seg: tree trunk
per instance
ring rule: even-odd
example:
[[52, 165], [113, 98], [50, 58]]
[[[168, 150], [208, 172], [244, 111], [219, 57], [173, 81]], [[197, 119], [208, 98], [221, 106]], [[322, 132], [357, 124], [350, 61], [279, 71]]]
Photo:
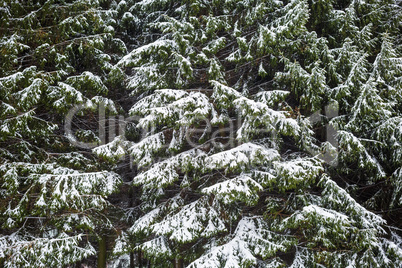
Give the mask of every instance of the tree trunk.
[[128, 196], [129, 200], [128, 205], [129, 208], [133, 207], [133, 188], [131, 185], [128, 191]]
[[102, 236], [101, 240], [99, 242], [98, 262], [97, 268], [106, 268], [106, 236]]
[[183, 258], [182, 260], [182, 258], [178, 258], [177, 257], [176, 262], [175, 268], [184, 268]]
[[130, 268], [135, 268], [134, 257], [134, 253], [132, 252], [131, 251], [129, 255], [130, 257]]
[[142, 265], [143, 260], [142, 262], [142, 259], [141, 250], [138, 250], [137, 254], [137, 258], [138, 266], [140, 268], [144, 267]]

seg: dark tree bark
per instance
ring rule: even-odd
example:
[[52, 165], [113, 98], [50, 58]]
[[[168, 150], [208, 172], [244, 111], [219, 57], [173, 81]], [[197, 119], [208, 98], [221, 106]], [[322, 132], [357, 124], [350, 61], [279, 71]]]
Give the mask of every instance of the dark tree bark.
[[107, 245], [106, 236], [102, 236], [101, 240], [99, 242], [98, 262], [97, 268], [106, 268], [106, 255]]

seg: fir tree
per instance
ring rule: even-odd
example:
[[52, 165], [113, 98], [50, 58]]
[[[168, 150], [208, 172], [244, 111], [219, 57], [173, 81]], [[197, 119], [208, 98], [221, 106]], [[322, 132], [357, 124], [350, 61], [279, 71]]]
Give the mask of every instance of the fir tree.
[[111, 111], [117, 112], [112, 101], [107, 99], [109, 89], [105, 84], [114, 79], [113, 56], [126, 52], [124, 44], [113, 37], [113, 12], [101, 9], [98, 1], [22, 1], [6, 0], [1, 3], [0, 30], [0, 112], [0, 183], [1, 187], [0, 216], [0, 265], [6, 267], [57, 267], [75, 263], [96, 254], [97, 240], [106, 232], [116, 229], [105, 215], [111, 206], [106, 197], [116, 191], [121, 181], [120, 176], [110, 170], [105, 170], [89, 152], [80, 150], [71, 145], [64, 133], [63, 121], [68, 111], [75, 105], [81, 104], [88, 108], [83, 113], [93, 113], [101, 103]]
[[[282, 2], [257, 1], [229, 1], [190, 2], [144, 1], [132, 4], [130, 10], [136, 10], [138, 19], [150, 14], [163, 14], [144, 26], [141, 36], [149, 39], [126, 55], [116, 66], [127, 69], [127, 86], [138, 101], [130, 108], [129, 113], [137, 118], [136, 127], [144, 133], [141, 141], [129, 141], [120, 137], [108, 145], [97, 148], [95, 152], [107, 158], [116, 159], [115, 150], [127, 152], [138, 169], [132, 181], [141, 196], [141, 202], [132, 223], [116, 242], [115, 254], [138, 251], [147, 257], [155, 267], [165, 267], [171, 263], [176, 267], [281, 267], [350, 266], [399, 267], [402, 260], [399, 236], [384, 218], [368, 209], [386, 208], [374, 199], [384, 191], [391, 191], [392, 206], [399, 206], [400, 162], [385, 163], [390, 156], [389, 143], [398, 152], [400, 105], [400, 57], [389, 36], [399, 31], [393, 26], [387, 35], [383, 22], [395, 25], [398, 15], [393, 10], [395, 3], [375, 2], [327, 3], [298, 0]], [[338, 130], [339, 153], [332, 166], [322, 161], [320, 154], [311, 155], [311, 147], [323, 153], [329, 145], [320, 132], [324, 127], [311, 125], [306, 117], [316, 111]], [[339, 114], [334, 118], [326, 118], [322, 111], [332, 102], [339, 103]], [[374, 184], [379, 194], [361, 199], [356, 193]], [[392, 188], [376, 186], [390, 176]], [[391, 157], [400, 160], [399, 153]]]
[[[26, 2], [6, 0], [0, 8], [0, 179], [1, 183], [0, 220], [0, 264], [6, 267], [51, 267], [94, 262], [90, 257], [98, 252], [98, 266], [105, 265], [106, 257], [113, 258], [128, 253], [131, 265], [161, 267], [400, 267], [402, 263], [400, 212], [402, 203], [401, 100], [402, 77], [401, 42], [401, 9], [399, 1], [314, 1], [300, 0], [278, 1], [254, 0], [242, 1], [98, 0], [43, 0]], [[124, 134], [114, 137], [112, 129], [106, 145], [105, 130], [97, 129], [101, 119], [97, 109], [111, 116], [119, 115], [129, 116]], [[78, 118], [64, 134], [62, 128]], [[331, 107], [338, 107], [337, 114], [327, 113]], [[77, 107], [83, 108], [72, 117], [71, 112]], [[105, 248], [114, 243], [112, 255]]]

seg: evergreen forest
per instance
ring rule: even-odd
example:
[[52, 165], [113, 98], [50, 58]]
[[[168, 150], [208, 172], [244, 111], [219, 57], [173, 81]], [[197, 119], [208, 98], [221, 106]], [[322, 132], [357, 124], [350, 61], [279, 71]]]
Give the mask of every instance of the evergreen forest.
[[169, 268], [306, 267], [402, 267], [402, 1], [396, 0], [0, 0], [0, 268], [28, 267]]

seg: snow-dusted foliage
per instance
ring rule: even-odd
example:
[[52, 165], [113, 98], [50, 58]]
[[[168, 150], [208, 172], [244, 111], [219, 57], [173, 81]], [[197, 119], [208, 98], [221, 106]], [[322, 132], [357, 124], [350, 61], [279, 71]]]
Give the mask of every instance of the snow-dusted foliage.
[[65, 117], [70, 109], [81, 104], [86, 108], [79, 113], [81, 125], [72, 125], [72, 130], [80, 140], [80, 133], [89, 133], [91, 120], [84, 116], [95, 112], [98, 106], [103, 106], [110, 113], [118, 113], [114, 102], [108, 98], [116, 73], [112, 63], [113, 57], [126, 50], [122, 42], [113, 38], [114, 31], [111, 24], [115, 13], [108, 10], [101, 10], [99, 1], [86, 0], [68, 1], [21, 1], [7, 0], [0, 3], [0, 192], [0, 267], [59, 267], [73, 264], [96, 254], [98, 230], [111, 230], [115, 228], [104, 212], [112, 206], [106, 198], [118, 190], [121, 180], [118, 174], [107, 170], [87, 152], [79, 151], [70, 144], [64, 134]]
[[258, 267], [264, 265], [256, 256], [257, 255], [270, 260], [265, 264], [271, 267], [279, 267], [284, 264], [278, 259], [274, 258], [278, 252], [284, 252], [290, 248], [295, 242], [290, 236], [280, 234], [270, 231], [270, 228], [266, 221], [260, 216], [255, 216], [251, 217], [245, 217], [240, 220], [233, 234], [227, 237], [228, 241], [222, 245], [218, 246], [210, 245], [210, 248], [205, 255], [190, 264], [188, 267]]
[[0, 237], [0, 257], [9, 256], [4, 267], [42, 267], [57, 266], [61, 263], [74, 263], [95, 254], [95, 249], [89, 244], [82, 246], [78, 245], [83, 238], [82, 235], [71, 236], [63, 232], [58, 233], [57, 230], [49, 230], [47, 233], [47, 237], [39, 238], [34, 236], [30, 237], [26, 234], [22, 233], [15, 233], [11, 235]]
[[[94, 151], [111, 160], [125, 152], [136, 169], [131, 178], [137, 193], [138, 207], [126, 210], [137, 215], [128, 217], [131, 225], [117, 240], [113, 254], [140, 252], [136, 263], [143, 264], [142, 256], [155, 267], [249, 267], [360, 267], [365, 265], [375, 267], [397, 267], [402, 264], [401, 245], [386, 235], [390, 227], [398, 222], [379, 210], [401, 209], [400, 165], [401, 67], [400, 40], [396, 37], [400, 32], [400, 7], [391, 1], [352, 2], [291, 0], [287, 1], [216, 1], [121, 1], [116, 7], [124, 23], [137, 37], [137, 42], [115, 67], [126, 71], [126, 86], [135, 100], [128, 113], [135, 118], [134, 124], [141, 137], [127, 141], [120, 138]], [[335, 155], [331, 163], [321, 160], [328, 149]], [[335, 103], [338, 110], [330, 115], [330, 103]]]
[[[29, 1], [5, 0], [0, 7], [0, 267], [48, 267], [72, 265], [80, 261], [95, 265], [89, 257], [98, 253], [98, 268], [106, 265], [106, 254], [111, 259], [121, 255], [130, 266], [175, 267], [402, 267], [401, 215], [402, 199], [402, 105], [401, 2], [392, 0], [346, 1], [193, 0], [189, 1], [155, 0], [93, 0]], [[331, 152], [331, 161], [323, 156]]]

